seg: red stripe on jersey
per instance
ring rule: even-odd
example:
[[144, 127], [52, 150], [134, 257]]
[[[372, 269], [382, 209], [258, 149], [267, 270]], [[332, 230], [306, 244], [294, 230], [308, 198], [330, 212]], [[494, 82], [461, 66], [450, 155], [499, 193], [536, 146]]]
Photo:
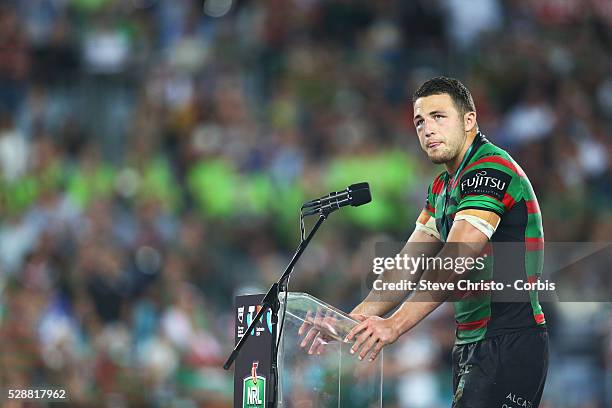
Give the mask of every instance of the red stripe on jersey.
[[537, 200], [527, 200], [525, 201], [528, 213], [529, 214], [540, 213], [540, 209]]
[[533, 238], [531, 237], [526, 237], [525, 240], [526, 250], [529, 251], [539, 251], [544, 249], [544, 238], [538, 237]]
[[434, 181], [432, 185], [432, 193], [435, 194], [440, 194], [443, 188], [444, 182], [443, 184], [442, 177], [438, 176]]
[[538, 313], [540, 314], [535, 314], [534, 317], [537, 324], [540, 324], [545, 322], [545, 317], [543, 313]]
[[538, 277], [534, 275], [532, 276], [528, 276], [528, 281], [529, 283], [533, 283], [537, 282], [538, 278]]
[[457, 326], [458, 330], [474, 330], [482, 328], [487, 326], [488, 322], [490, 319], [490, 317], [485, 317], [485, 318], [470, 322], [464, 323], [457, 323]]
[[491, 242], [487, 243], [480, 253], [479, 256], [483, 257], [492, 255], [493, 252]]
[[506, 208], [508, 210], [512, 208], [515, 204], [516, 203], [513, 197], [507, 193], [505, 193], [502, 202]]

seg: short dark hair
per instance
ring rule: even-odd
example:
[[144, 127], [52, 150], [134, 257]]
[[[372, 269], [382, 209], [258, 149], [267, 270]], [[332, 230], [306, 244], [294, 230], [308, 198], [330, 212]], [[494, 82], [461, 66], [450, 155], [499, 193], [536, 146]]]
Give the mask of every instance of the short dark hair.
[[428, 80], [422, 84], [414, 94], [412, 100], [413, 104], [419, 98], [433, 95], [448, 94], [461, 114], [476, 110], [472, 96], [469, 90], [457, 79], [440, 76]]

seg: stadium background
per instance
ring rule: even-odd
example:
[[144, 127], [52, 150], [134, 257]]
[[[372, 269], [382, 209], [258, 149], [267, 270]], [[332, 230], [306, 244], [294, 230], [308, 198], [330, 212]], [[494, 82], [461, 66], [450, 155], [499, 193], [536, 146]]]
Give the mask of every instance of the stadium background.
[[[370, 181], [374, 203], [334, 215], [317, 237], [291, 281], [291, 289], [308, 292], [347, 311], [360, 299], [368, 265], [362, 260], [378, 239], [406, 240], [436, 169], [420, 152], [411, 119], [411, 93], [422, 80], [441, 74], [457, 76], [473, 91], [482, 130], [494, 142], [509, 150], [528, 173], [541, 202], [547, 241], [607, 241], [612, 235], [612, 137], [612, 3], [604, 0], [525, 1], [481, 0], [358, 1], [280, 0], [237, 1], [145, 0], [4, 0], [0, 6], [0, 322], [0, 385], [20, 388], [48, 385], [66, 389], [74, 406], [231, 406], [231, 376], [219, 368], [233, 344], [232, 296], [245, 291], [263, 291], [280, 273], [298, 240], [298, 203], [358, 181]], [[578, 303], [546, 308], [552, 339], [551, 367], [543, 406], [561, 408], [612, 407], [612, 314], [608, 303]], [[453, 339], [452, 313], [445, 307], [385, 352], [384, 406], [426, 408], [450, 406], [450, 351]], [[580, 275], [574, 284], [585, 288], [599, 283]]]

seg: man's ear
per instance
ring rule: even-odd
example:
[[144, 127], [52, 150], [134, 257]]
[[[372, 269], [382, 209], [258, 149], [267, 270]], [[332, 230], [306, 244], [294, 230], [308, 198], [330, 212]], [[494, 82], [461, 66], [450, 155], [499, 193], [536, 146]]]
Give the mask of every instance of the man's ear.
[[464, 131], [469, 133], [469, 132], [473, 131], [477, 125], [477, 120], [476, 122], [477, 115], [475, 111], [471, 111], [464, 114]]

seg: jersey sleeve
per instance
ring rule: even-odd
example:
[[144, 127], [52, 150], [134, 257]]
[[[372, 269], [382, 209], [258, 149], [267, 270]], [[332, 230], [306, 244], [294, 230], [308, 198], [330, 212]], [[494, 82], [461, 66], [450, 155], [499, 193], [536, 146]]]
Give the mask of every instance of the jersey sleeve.
[[506, 213], [522, 198], [522, 187], [521, 178], [524, 173], [514, 162], [501, 156], [486, 156], [475, 161], [462, 172], [458, 182], [460, 191], [457, 212], [465, 210], [478, 210], [496, 213], [501, 218]]
[[435, 218], [435, 203], [437, 194], [439, 194], [440, 190], [439, 186], [441, 186], [440, 176], [438, 176], [428, 188], [427, 196], [425, 202], [425, 204], [415, 224], [415, 230], [424, 232], [440, 240], [440, 235], [438, 230], [437, 230]]

